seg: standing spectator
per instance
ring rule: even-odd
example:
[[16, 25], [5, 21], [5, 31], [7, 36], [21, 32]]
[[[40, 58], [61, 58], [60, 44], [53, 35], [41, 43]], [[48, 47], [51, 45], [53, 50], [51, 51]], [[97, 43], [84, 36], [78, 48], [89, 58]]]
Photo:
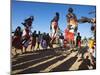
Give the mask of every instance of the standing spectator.
[[94, 66], [95, 64], [96, 59], [95, 61], [96, 58], [96, 56], [95, 52], [96, 54], [95, 47], [96, 49], [95, 45], [96, 47], [94, 39], [90, 39], [89, 42], [89, 51], [91, 59], [91, 62]]
[[22, 49], [21, 38], [22, 35], [21, 28], [22, 27], [18, 26], [15, 31], [14, 34], [14, 36], [12, 40], [12, 45], [15, 49], [15, 53], [17, 54], [16, 49]]
[[38, 31], [37, 38], [36, 37], [37, 41], [37, 48], [35, 49], [40, 49], [40, 47], [41, 35], [40, 31]]
[[46, 37], [47, 36], [46, 33], [43, 33], [43, 35], [41, 39], [41, 44], [42, 48], [46, 49], [47, 48], [47, 44]]
[[81, 37], [79, 32], [76, 38], [76, 47], [78, 50], [78, 51], [77, 55], [81, 53], [82, 52], [80, 48], [81, 48]]
[[89, 51], [90, 53], [93, 46], [94, 48], [94, 39], [91, 38], [89, 41]]
[[81, 46], [81, 37], [79, 32], [78, 35], [76, 38], [76, 47], [80, 48]]
[[51, 39], [50, 35], [49, 34], [48, 32], [46, 36], [47, 47], [50, 46], [48, 47], [52, 48], [52, 44], [50, 43]]
[[32, 34], [31, 41], [31, 50], [33, 51], [35, 48], [36, 44], [36, 40], [37, 34], [36, 36], [36, 32], [35, 30]]
[[60, 46], [63, 47], [64, 45], [64, 37], [62, 33], [61, 34], [59, 38], [60, 40]]

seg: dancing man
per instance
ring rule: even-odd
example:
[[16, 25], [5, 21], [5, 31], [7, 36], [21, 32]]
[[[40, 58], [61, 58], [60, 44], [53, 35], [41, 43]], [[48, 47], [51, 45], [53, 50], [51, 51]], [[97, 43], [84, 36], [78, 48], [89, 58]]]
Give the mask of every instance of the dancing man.
[[31, 16], [23, 21], [25, 22], [21, 24], [25, 25], [24, 26], [24, 28], [22, 36], [22, 41], [23, 47], [25, 49], [23, 49], [25, 53], [28, 46], [30, 41], [29, 42], [31, 34], [32, 23], [34, 19], [34, 16]]
[[68, 14], [66, 15], [67, 19], [67, 29], [65, 31], [65, 40], [66, 38], [69, 43], [70, 43], [70, 47], [72, 47], [74, 44], [74, 37], [77, 32], [78, 27], [77, 29], [78, 25], [78, 23], [76, 15], [73, 13], [73, 9], [71, 8], [68, 9]]
[[57, 34], [58, 26], [59, 17], [59, 13], [57, 12], [56, 11], [56, 15], [51, 21], [50, 30], [52, 30], [52, 38], [51, 43], [53, 43], [56, 38]]
[[71, 8], [68, 9], [68, 14], [66, 15], [67, 19], [67, 23], [68, 23], [67, 27], [71, 33], [72, 32], [77, 33], [77, 31], [78, 27], [77, 29], [78, 23], [77, 18], [75, 14], [73, 13], [73, 9]]

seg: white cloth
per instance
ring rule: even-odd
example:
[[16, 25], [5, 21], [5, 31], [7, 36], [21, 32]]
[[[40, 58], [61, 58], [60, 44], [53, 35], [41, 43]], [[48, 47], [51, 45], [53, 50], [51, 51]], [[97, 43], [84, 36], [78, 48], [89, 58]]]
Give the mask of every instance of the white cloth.
[[30, 40], [29, 40], [24, 43], [24, 47], [28, 47]]
[[22, 35], [23, 36], [27, 35], [26, 34], [26, 32], [24, 28]]
[[75, 27], [75, 25], [72, 25], [70, 30], [68, 31], [74, 33]]
[[64, 39], [60, 39], [60, 43], [62, 47], [64, 45], [63, 40]]

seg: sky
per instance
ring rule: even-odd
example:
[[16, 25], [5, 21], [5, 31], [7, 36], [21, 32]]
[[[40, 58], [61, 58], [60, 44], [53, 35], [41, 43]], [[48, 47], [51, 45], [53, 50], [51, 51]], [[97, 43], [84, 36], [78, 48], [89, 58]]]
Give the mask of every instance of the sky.
[[[55, 16], [55, 12], [59, 12], [60, 13], [59, 26], [62, 31], [64, 31], [66, 29], [67, 25], [66, 18], [66, 14], [68, 14], [68, 11], [67, 11], [69, 7], [72, 7], [74, 9], [74, 13], [75, 13], [78, 19], [80, 19], [82, 16], [91, 18], [95, 17], [95, 14], [88, 14], [89, 12], [97, 10], [96, 9], [96, 7], [94, 6], [84, 5], [80, 5], [64, 4], [48, 3], [33, 2], [17, 1], [13, 0], [15, 1], [12, 1], [12, 8], [11, 6], [12, 10], [10, 11], [12, 11], [11, 15], [12, 23], [12, 31], [14, 31], [15, 30], [17, 26], [21, 26], [22, 30], [24, 28], [22, 24], [21, 24], [24, 20], [25, 19], [29, 17], [30, 16], [34, 16], [34, 20], [32, 26], [32, 28], [33, 26], [32, 31], [36, 30], [37, 31], [46, 32], [50, 32], [50, 22], [53, 18]], [[80, 32], [81, 36], [84, 37], [86, 36], [87, 38], [92, 36], [91, 29], [90, 31], [91, 25], [92, 24], [85, 23], [83, 24], [78, 24], [78, 32]]]

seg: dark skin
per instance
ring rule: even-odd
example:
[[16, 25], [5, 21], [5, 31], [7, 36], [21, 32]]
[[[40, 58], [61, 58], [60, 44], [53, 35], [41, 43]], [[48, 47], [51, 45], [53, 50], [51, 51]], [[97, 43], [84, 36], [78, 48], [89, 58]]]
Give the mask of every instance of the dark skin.
[[[56, 12], [56, 16], [51, 20], [51, 23], [55, 21], [56, 22], [60, 21], [59, 20], [59, 14], [60, 13]], [[52, 29], [52, 25], [50, 25], [50, 31]]]
[[38, 50], [40, 43], [40, 39], [39, 41], [40, 37], [39, 37], [41, 34], [39, 30], [37, 37], [38, 37], [38, 44], [37, 48]]
[[35, 47], [36, 43], [36, 32], [35, 30], [32, 34], [32, 38], [31, 42], [32, 40], [31, 45], [31, 51], [33, 46]]
[[81, 40], [81, 37], [79, 32], [78, 35], [76, 39], [76, 48], [78, 45], [78, 41]]
[[48, 46], [52, 48], [52, 45], [50, 44], [51, 38], [48, 33], [46, 36], [46, 41]]
[[15, 52], [17, 55], [17, 53], [16, 49], [22, 49], [21, 36], [22, 35], [21, 28], [18, 26], [15, 31], [14, 34], [14, 38], [12, 40], [12, 46], [16, 47], [15, 48]]
[[[56, 16], [51, 20], [50, 31], [52, 28], [52, 22], [57, 22], [58, 24], [59, 18], [59, 14], [60, 13], [56, 12]], [[57, 31], [57, 30], [56, 28], [53, 36], [53, 38], [56, 33]], [[52, 42], [51, 43], [53, 43], [53, 41], [56, 39], [54, 38], [50, 41]]]
[[24, 23], [22, 23], [25, 27], [30, 26], [31, 26], [33, 21], [34, 21], [34, 16], [30, 16], [30, 17], [24, 20]]
[[[74, 23], [76, 26], [78, 21], [76, 16], [73, 12], [73, 9], [71, 8], [69, 8], [68, 12], [70, 12], [66, 15], [67, 19], [67, 23], [68, 23], [67, 27], [70, 31], [72, 25], [70, 25], [70, 22], [71, 20], [75, 22]], [[76, 33], [77, 31], [77, 25], [74, 30]]]

